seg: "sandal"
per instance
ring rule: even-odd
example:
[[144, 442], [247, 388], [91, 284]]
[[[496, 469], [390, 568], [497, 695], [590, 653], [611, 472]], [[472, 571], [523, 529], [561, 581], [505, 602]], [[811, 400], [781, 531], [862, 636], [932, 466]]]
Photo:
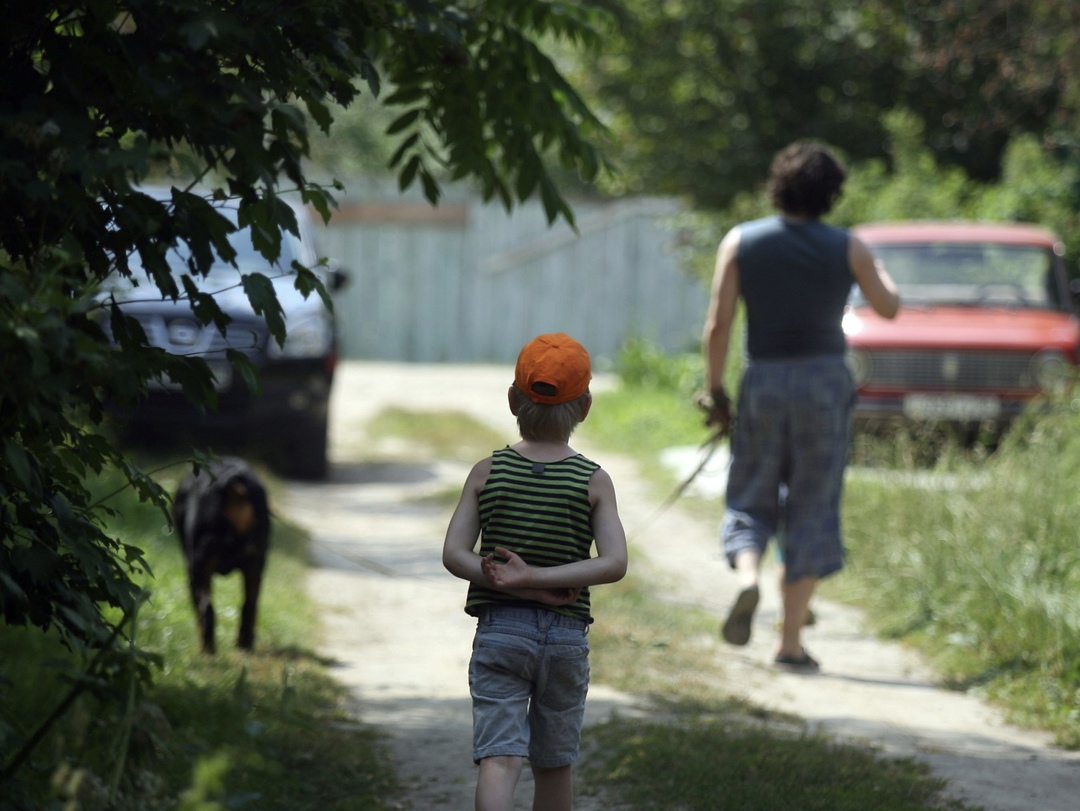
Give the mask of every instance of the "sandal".
[[793, 655], [781, 653], [777, 654], [774, 660], [774, 664], [779, 667], [799, 672], [816, 672], [820, 670], [820, 664], [814, 659], [803, 649], [800, 655]]
[[731, 645], [742, 646], [747, 644], [751, 635], [751, 622], [759, 600], [759, 590], [757, 586], [750, 586], [740, 592], [722, 628], [722, 638]]

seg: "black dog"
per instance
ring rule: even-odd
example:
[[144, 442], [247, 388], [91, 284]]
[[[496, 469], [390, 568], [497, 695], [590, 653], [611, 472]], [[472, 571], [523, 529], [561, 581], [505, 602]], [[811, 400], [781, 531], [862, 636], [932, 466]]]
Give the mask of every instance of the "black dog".
[[211, 579], [214, 574], [228, 574], [239, 568], [244, 582], [244, 598], [238, 640], [239, 648], [250, 650], [254, 644], [258, 597], [269, 544], [270, 516], [265, 488], [250, 467], [240, 459], [226, 458], [202, 468], [198, 475], [190, 473], [183, 479], [174, 498], [173, 520], [181, 541], [187, 563], [189, 584], [204, 653], [215, 653], [215, 616], [211, 598]]

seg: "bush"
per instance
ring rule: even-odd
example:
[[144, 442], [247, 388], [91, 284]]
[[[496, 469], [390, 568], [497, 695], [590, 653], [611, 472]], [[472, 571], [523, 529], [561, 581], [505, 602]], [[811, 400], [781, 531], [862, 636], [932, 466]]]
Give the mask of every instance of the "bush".
[[688, 353], [682, 354], [668, 354], [654, 344], [642, 338], [632, 338], [624, 343], [614, 363], [614, 369], [624, 386], [635, 388], [651, 388], [677, 392], [691, 392], [702, 385], [704, 376], [702, 356]]

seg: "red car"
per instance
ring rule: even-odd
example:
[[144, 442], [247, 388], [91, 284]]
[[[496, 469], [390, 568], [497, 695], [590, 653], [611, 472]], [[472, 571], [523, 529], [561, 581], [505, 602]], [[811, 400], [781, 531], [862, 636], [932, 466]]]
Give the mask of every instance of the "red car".
[[901, 291], [902, 310], [893, 321], [878, 317], [855, 292], [844, 321], [850, 363], [857, 385], [856, 423], [864, 424], [888, 420], [940, 421], [970, 425], [992, 421], [1003, 427], [1037, 395], [1063, 389], [1071, 380], [1078, 361], [1080, 330], [1060, 240], [1046, 229], [1028, 225], [931, 221], [869, 224], [852, 229], [884, 264]]

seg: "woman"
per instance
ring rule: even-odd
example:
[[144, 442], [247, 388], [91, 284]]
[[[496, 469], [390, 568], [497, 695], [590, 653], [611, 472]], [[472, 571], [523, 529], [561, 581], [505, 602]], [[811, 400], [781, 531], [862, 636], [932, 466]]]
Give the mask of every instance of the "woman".
[[782, 532], [784, 540], [782, 586], [784, 618], [775, 664], [814, 671], [819, 665], [802, 647], [801, 632], [810, 600], [818, 580], [843, 568], [843, 547], [840, 529], [840, 501], [849, 443], [854, 386], [845, 362], [846, 341], [840, 324], [852, 284], [858, 284], [870, 305], [885, 318], [894, 318], [900, 307], [896, 285], [862, 242], [847, 231], [820, 222], [839, 197], [847, 172], [828, 147], [806, 141], [793, 143], [776, 154], [770, 168], [767, 193], [779, 214], [735, 226], [719, 246], [703, 343], [712, 423], [730, 424], [723, 382], [737, 302], [744, 300], [747, 319], [747, 360], [740, 387], [725, 508], [720, 534], [725, 556], [738, 577], [739, 594], [723, 627], [723, 638], [733, 645], [747, 644], [757, 603], [761, 560], [769, 538]]

